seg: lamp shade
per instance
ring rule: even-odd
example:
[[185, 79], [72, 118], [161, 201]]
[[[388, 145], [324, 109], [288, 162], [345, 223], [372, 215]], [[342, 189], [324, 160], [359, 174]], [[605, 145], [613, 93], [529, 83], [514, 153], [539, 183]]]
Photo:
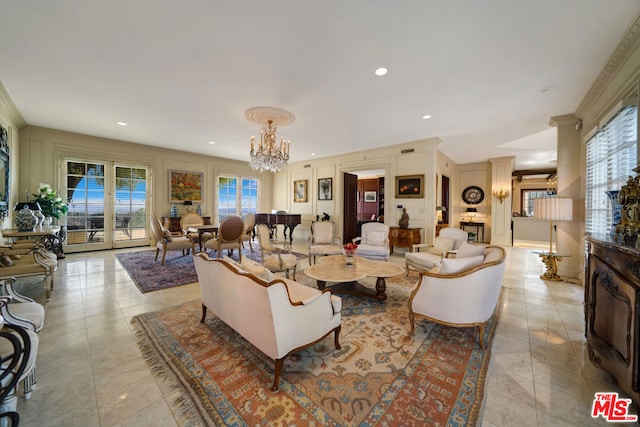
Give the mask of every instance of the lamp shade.
[[183, 204], [187, 206], [191, 206], [193, 205], [192, 201], [186, 200]]
[[556, 197], [549, 197], [547, 198], [539, 198], [534, 200], [534, 218], [542, 220], [560, 221], [565, 220], [569, 221], [572, 220], [572, 198]]
[[468, 207], [467, 209], [466, 207], [466, 212], [469, 213], [477, 213], [477, 208], [473, 207]]

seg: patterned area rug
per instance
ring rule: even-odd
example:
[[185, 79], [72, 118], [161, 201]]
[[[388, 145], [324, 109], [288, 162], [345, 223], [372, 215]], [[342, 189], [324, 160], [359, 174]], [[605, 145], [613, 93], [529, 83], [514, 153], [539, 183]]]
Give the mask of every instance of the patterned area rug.
[[[162, 254], [158, 254], [158, 260], [154, 260], [156, 249], [116, 254], [116, 257], [138, 288], [142, 293], [198, 282], [197, 276], [191, 255], [183, 256], [181, 251], [168, 251], [164, 265], [160, 264]], [[253, 251], [247, 248], [243, 250], [243, 255], [260, 263], [260, 253], [257, 249]], [[294, 253], [298, 259], [308, 258], [305, 254]], [[238, 252], [234, 251], [231, 257], [238, 261]]]
[[[387, 280], [388, 300], [384, 303], [353, 296], [343, 296], [341, 350], [333, 347], [333, 334], [317, 345], [289, 356], [285, 361], [278, 392], [271, 392], [274, 362], [218, 319], [209, 315], [205, 324], [200, 324], [201, 304], [197, 301], [134, 317], [133, 321], [140, 349], [160, 381], [180, 425], [263, 425], [348, 426], [393, 425], [414, 426], [475, 425], [481, 405], [492, 340], [499, 314], [494, 314], [486, 330], [487, 345], [483, 351], [476, 345], [477, 328], [448, 328], [423, 320], [418, 324], [414, 338], [409, 336], [407, 300], [418, 274], [412, 273], [409, 278], [401, 277]], [[314, 282], [301, 273], [298, 280], [311, 286]], [[373, 279], [364, 283], [374, 289]]]

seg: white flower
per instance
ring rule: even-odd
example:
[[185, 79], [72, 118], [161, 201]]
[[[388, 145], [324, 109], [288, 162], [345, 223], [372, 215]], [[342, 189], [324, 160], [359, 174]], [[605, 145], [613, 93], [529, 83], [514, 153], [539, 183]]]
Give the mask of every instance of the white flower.
[[52, 190], [51, 185], [43, 183], [39, 183], [39, 189], [40, 193], [49, 194], [53, 191]]

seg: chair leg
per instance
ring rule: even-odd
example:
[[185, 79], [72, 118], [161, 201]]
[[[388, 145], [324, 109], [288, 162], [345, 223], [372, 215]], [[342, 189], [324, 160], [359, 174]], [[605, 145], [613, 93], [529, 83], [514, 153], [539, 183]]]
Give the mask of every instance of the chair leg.
[[414, 312], [410, 310], [409, 314], [410, 332], [410, 336], [412, 336], [414, 335], [415, 327], [414, 323], [415, 317]]
[[275, 360], [275, 366], [274, 381], [273, 385], [271, 389], [274, 392], [278, 390], [280, 372], [281, 372], [285, 358], [283, 356], [283, 358]]
[[156, 251], [155, 260], [157, 261], [159, 253], [159, 248], [157, 248]]
[[164, 265], [167, 251], [165, 250], [163, 250], [161, 262], [161, 265]]
[[202, 316], [200, 322], [200, 323], [204, 323], [207, 311], [207, 307], [203, 304], [202, 305]]
[[479, 345], [481, 349], [484, 349], [484, 328], [485, 330], [484, 323], [480, 325], [479, 326], [479, 332], [478, 330], [479, 336]]

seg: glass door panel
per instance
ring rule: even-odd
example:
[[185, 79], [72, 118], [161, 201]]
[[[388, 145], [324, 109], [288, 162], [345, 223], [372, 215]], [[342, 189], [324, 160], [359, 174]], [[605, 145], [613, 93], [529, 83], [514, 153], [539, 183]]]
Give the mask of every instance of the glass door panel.
[[146, 168], [121, 166], [115, 165], [115, 197], [114, 201], [115, 211], [114, 237], [116, 247], [130, 246], [128, 242], [138, 241], [142, 240], [148, 243], [147, 224], [147, 172]]

